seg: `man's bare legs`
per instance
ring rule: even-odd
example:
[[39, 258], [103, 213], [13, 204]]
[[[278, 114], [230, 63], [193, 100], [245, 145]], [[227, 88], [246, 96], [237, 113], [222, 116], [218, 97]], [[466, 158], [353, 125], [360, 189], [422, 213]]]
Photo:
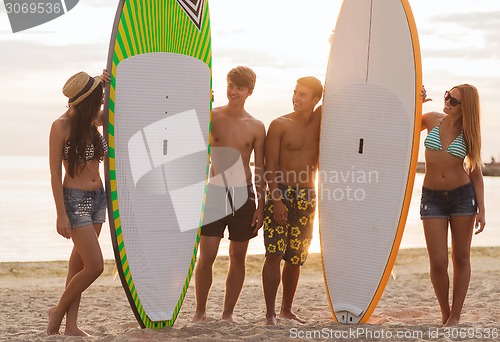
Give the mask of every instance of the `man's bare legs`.
[[262, 278], [264, 295], [266, 306], [266, 325], [276, 325], [276, 310], [275, 306], [276, 298], [279, 285], [281, 281], [281, 271], [280, 267], [282, 258], [282, 256], [277, 254], [270, 254], [266, 256], [262, 272]]
[[299, 279], [301, 266], [297, 265], [293, 265], [285, 261], [282, 274], [283, 293], [282, 296], [282, 302], [280, 312], [280, 318], [284, 318], [291, 319], [295, 320], [301, 323], [307, 322], [292, 312], [292, 305], [294, 297], [297, 287]]
[[270, 254], [266, 256], [262, 272], [262, 276], [264, 295], [266, 306], [266, 325], [276, 325], [276, 301], [277, 293], [280, 282], [283, 284], [283, 290], [281, 307], [279, 317], [281, 318], [292, 319], [304, 324], [306, 321], [299, 317], [291, 310], [294, 297], [297, 287], [300, 274], [300, 266], [291, 264], [287, 262], [284, 263], [283, 271], [281, 272], [281, 265], [282, 255], [276, 254]]
[[231, 241], [229, 250], [230, 264], [226, 279], [224, 306], [222, 317], [222, 319], [232, 322], [234, 322], [233, 316], [233, 312], [244, 283], [246, 272], [246, 266], [245, 268], [247, 250], [249, 241], [241, 242]]
[[196, 307], [195, 313], [191, 321], [202, 321], [206, 319], [206, 307], [209, 293], [213, 279], [212, 270], [213, 272], [213, 265], [216, 258], [221, 238], [217, 237], [201, 236], [200, 241], [200, 255], [197, 261], [195, 272], [195, 285]]

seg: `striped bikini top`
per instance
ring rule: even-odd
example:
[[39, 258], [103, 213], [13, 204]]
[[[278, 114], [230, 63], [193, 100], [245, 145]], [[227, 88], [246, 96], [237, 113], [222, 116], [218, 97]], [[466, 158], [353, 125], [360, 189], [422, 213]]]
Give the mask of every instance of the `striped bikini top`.
[[[456, 157], [463, 159], [467, 156], [467, 149], [463, 133], [463, 129], [449, 146], [446, 152]], [[424, 143], [425, 148], [432, 150], [439, 151], [444, 150], [441, 143], [440, 134], [439, 128], [444, 119], [444, 117], [438, 125], [437, 125], [430, 131], [425, 140]]]

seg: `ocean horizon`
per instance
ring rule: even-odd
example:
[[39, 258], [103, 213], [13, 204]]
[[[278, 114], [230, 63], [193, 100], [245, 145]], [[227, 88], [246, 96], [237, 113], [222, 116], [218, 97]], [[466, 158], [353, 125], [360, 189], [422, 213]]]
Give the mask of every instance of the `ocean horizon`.
[[[68, 260], [73, 245], [72, 242], [58, 235], [55, 228], [55, 209], [50, 184], [50, 176], [47, 156], [16, 156], [0, 155], [0, 262], [22, 262]], [[500, 204], [500, 177], [485, 177], [485, 193], [486, 215], [487, 224], [484, 232], [473, 237], [472, 246], [500, 246], [500, 231], [498, 227], [500, 223], [500, 211], [493, 210]], [[423, 174], [417, 174], [415, 180], [410, 208], [400, 248], [425, 248], [425, 240], [419, 213], [419, 206]], [[100, 238], [100, 245], [105, 259], [114, 259], [114, 255], [111, 238], [109, 225], [107, 221], [103, 226]], [[248, 254], [265, 254], [261, 229], [258, 236], [249, 242]], [[316, 219], [314, 234], [309, 253], [320, 253], [320, 246], [318, 224]], [[226, 236], [221, 242], [219, 255], [228, 255], [229, 241]]]

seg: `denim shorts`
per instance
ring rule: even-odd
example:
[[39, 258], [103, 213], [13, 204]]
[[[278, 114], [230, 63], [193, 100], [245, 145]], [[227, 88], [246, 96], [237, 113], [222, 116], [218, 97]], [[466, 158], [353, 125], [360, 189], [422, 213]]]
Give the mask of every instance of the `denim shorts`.
[[420, 211], [421, 219], [432, 218], [448, 218], [452, 216], [462, 216], [477, 215], [477, 206], [474, 189], [472, 183], [469, 183], [465, 185], [451, 190], [434, 190], [423, 187], [421, 200]]
[[94, 191], [90, 191], [68, 188], [63, 188], [64, 200], [66, 212], [70, 221], [72, 228], [76, 228], [96, 224], [100, 224], [105, 223], [107, 203], [106, 195], [104, 188]]

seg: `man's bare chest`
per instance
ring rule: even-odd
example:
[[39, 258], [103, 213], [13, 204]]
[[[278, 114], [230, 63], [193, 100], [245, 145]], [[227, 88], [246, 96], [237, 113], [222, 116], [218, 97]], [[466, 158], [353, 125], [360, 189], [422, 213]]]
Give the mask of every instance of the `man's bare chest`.
[[287, 132], [283, 135], [282, 142], [282, 147], [288, 150], [313, 150], [318, 148], [319, 140], [319, 130], [313, 129], [295, 129]]
[[252, 132], [248, 128], [244, 126], [240, 126], [236, 127], [227, 125], [226, 127], [222, 126], [213, 129], [212, 134], [212, 146], [228, 147], [232, 147], [237, 149], [241, 151], [253, 148], [254, 136]]

